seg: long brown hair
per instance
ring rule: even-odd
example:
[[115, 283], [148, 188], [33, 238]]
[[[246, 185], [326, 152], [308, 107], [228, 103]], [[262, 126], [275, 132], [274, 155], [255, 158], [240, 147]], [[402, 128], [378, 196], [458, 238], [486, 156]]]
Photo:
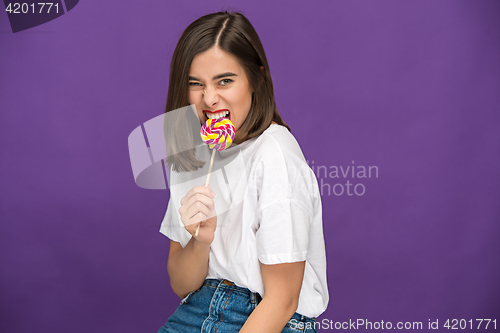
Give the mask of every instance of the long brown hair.
[[[251, 107], [247, 117], [240, 127], [234, 141], [237, 144], [258, 136], [268, 128], [273, 121], [290, 129], [280, 116], [276, 106], [272, 81], [266, 56], [261, 42], [255, 30], [247, 18], [240, 13], [223, 11], [206, 15], [196, 20], [189, 25], [181, 36], [173, 54], [171, 62], [169, 84], [166, 107], [166, 113], [188, 105], [188, 81], [190, 67], [195, 56], [216, 46], [236, 57], [240, 64], [244, 69], [253, 90]], [[196, 158], [193, 149], [188, 149], [194, 145], [193, 136], [200, 134], [182, 130], [181, 125], [186, 125], [186, 121], [180, 118], [165, 124], [165, 132], [172, 139], [174, 135], [177, 140], [167, 140], [168, 163], [177, 171], [195, 170], [205, 164]]]

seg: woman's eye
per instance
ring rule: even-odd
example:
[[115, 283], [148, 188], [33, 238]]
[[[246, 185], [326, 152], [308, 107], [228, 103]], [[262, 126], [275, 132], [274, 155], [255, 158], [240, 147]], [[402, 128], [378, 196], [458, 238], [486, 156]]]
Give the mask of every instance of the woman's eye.
[[189, 85], [192, 86], [200, 86], [200, 83], [198, 82], [189, 82]]
[[230, 79], [224, 79], [220, 81], [221, 85], [226, 85], [234, 81]]

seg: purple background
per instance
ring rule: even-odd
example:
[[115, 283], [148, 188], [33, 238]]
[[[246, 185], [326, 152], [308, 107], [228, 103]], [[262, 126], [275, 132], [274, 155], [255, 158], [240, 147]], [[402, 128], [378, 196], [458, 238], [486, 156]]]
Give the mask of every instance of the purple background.
[[[367, 192], [362, 196], [322, 195], [330, 298], [328, 310], [319, 318], [337, 321], [365, 319], [375, 322], [419, 321], [456, 319], [496, 318], [500, 329], [499, 201], [500, 123], [500, 2], [491, 0], [353, 1], [214, 2], [200, 1], [106, 1], [86, 0], [62, 17], [37, 27], [13, 35], [5, 11], [0, 16], [1, 217], [0, 232], [0, 332], [156, 332], [180, 302], [171, 290], [166, 269], [169, 240], [158, 232], [168, 198], [168, 191], [143, 190], [135, 185], [128, 155], [127, 136], [138, 125], [162, 113], [167, 93], [169, 60], [184, 27], [201, 15], [222, 9], [237, 9], [246, 15], [259, 33], [268, 56], [280, 112], [301, 145], [305, 155], [316, 166], [378, 166], [379, 178], [349, 180], [353, 183], [363, 183]], [[322, 181], [332, 186], [347, 180], [326, 178]]]

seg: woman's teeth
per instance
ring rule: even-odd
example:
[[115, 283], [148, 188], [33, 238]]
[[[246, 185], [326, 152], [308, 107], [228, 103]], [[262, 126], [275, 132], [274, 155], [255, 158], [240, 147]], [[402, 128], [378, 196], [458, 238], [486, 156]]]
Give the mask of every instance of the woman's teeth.
[[224, 112], [215, 113], [211, 113], [205, 112], [205, 116], [208, 118], [213, 119], [217, 119], [221, 118], [226, 117], [229, 115], [229, 111], [222, 111]]

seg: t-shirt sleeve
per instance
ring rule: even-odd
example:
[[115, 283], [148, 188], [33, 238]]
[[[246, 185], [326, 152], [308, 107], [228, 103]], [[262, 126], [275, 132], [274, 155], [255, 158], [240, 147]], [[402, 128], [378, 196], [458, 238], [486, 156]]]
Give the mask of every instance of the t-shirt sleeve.
[[178, 242], [182, 245], [184, 240], [186, 231], [180, 218], [178, 212], [175, 211], [175, 207], [170, 198], [169, 200], [166, 212], [160, 227], [160, 232], [172, 240]]
[[259, 261], [265, 264], [273, 264], [297, 262], [306, 260], [309, 244], [309, 236], [310, 216], [299, 203], [291, 200], [283, 200], [268, 207], [263, 210], [260, 215], [260, 226], [256, 234], [258, 254]]
[[317, 193], [317, 182], [314, 174], [305, 161], [299, 148], [283, 146], [276, 141], [271, 140], [263, 150], [256, 174], [256, 184], [258, 191], [257, 217], [259, 221], [256, 238], [258, 258], [262, 264], [273, 264], [297, 262], [306, 260], [309, 246], [310, 232], [313, 219], [313, 203], [314, 197]]

